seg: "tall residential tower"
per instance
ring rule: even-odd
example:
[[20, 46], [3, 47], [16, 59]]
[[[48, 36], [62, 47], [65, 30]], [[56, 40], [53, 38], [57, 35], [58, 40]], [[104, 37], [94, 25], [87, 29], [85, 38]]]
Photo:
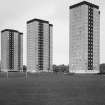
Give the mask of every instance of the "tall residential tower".
[[70, 53], [69, 51], [70, 56], [69, 61], [70, 67], [69, 71], [75, 73], [98, 73], [99, 71], [100, 54], [99, 53], [100, 45], [99, 47], [100, 39], [100, 15], [99, 6], [96, 5], [85, 1], [81, 2], [77, 4], [75, 4], [71, 6], [70, 7]]
[[18, 71], [22, 70], [23, 66], [23, 33], [21, 33], [16, 30], [8, 29], [4, 29], [6, 30], [2, 30], [1, 33], [1, 71]]
[[51, 24], [48, 23], [50, 22], [43, 20], [37, 19], [34, 19], [27, 21], [27, 65], [28, 71], [52, 71], [52, 31], [53, 25]]

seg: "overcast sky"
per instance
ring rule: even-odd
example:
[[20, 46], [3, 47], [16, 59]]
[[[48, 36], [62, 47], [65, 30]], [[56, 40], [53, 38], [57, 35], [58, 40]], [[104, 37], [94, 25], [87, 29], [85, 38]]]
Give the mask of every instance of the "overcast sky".
[[[22, 63], [26, 64], [26, 32], [27, 34], [26, 27], [26, 21], [31, 20], [29, 19], [37, 18], [47, 20], [54, 25], [53, 30], [53, 63], [56, 64], [68, 64], [69, 62], [69, 6], [71, 5], [79, 2], [83, 0], [0, 0], [0, 30], [2, 30], [8, 28], [14, 29], [24, 33], [23, 41], [24, 40], [23, 44], [24, 48], [24, 53], [23, 51], [24, 59], [23, 57], [24, 62]], [[100, 6], [101, 16], [100, 21], [101, 19], [100, 28], [100, 63], [105, 62], [105, 0], [86, 0]]]

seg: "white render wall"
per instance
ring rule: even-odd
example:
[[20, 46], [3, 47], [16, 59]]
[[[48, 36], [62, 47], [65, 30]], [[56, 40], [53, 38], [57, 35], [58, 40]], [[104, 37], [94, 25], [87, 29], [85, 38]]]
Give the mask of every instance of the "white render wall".
[[32, 22], [28, 24], [27, 25], [27, 70], [30, 71], [34, 70], [37, 71], [38, 69], [38, 26], [39, 22], [35, 21], [33, 22]]
[[[39, 71], [38, 66], [39, 65], [38, 58], [38, 35], [40, 31], [39, 30], [39, 25], [40, 21], [34, 21], [27, 24], [27, 65], [28, 71]], [[50, 44], [49, 39], [50, 32], [49, 23], [43, 22], [40, 23], [43, 24], [43, 70], [40, 71], [48, 71], [50, 67], [49, 66], [49, 61], [50, 63], [49, 58], [49, 49], [50, 51], [49, 44]], [[51, 62], [52, 64], [52, 61]]]
[[[1, 33], [1, 71], [5, 71], [3, 72], [7, 71], [10, 71], [9, 66], [9, 58], [10, 54], [9, 56], [9, 49], [10, 51], [9, 47], [9, 43], [10, 45], [9, 40], [9, 35], [10, 37], [9, 32], [12, 32], [10, 31], [5, 31]], [[13, 36], [14, 39], [12, 40], [14, 40], [13, 45], [12, 45], [14, 49], [13, 50], [14, 60], [13, 64], [14, 62], [14, 69], [11, 71], [19, 71], [18, 64], [18, 58], [19, 60], [18, 51], [19, 51], [22, 51], [20, 52], [21, 54], [21, 61], [20, 59], [21, 65], [19, 66], [23, 67], [23, 53], [22, 55], [23, 51], [22, 49], [23, 49], [22, 45], [24, 45], [22, 43], [24, 42], [21, 42], [21, 46], [20, 50], [19, 49], [18, 45], [19, 41], [18, 36], [19, 38], [20, 33], [18, 32], [13, 32], [14, 36], [13, 34], [14, 38]], [[22, 41], [23, 39], [20, 40]], [[24, 37], [20, 37], [22, 38]]]
[[19, 51], [18, 46], [18, 33], [15, 33], [14, 31], [14, 70], [17, 71], [18, 69], [18, 49]]
[[5, 71], [4, 72], [8, 71], [8, 67], [9, 61], [8, 63], [9, 57], [9, 46], [8, 41], [9, 43], [9, 37], [8, 36], [9, 32], [5, 32], [2, 34], [1, 32], [1, 71]]
[[93, 56], [94, 60], [93, 58], [93, 65], [94, 67], [92, 68], [98, 72], [99, 72], [100, 56], [100, 51], [99, 53], [100, 49], [100, 19], [99, 10], [98, 10], [94, 8], [93, 11], [94, 11], [93, 14], [94, 21], [93, 24], [93, 46], [94, 44], [93, 49], [93, 54], [94, 52]]
[[44, 52], [43, 63], [43, 71], [48, 71], [49, 67], [49, 49], [50, 51], [49, 46], [49, 24], [45, 23], [43, 23], [43, 28], [44, 32], [43, 36], [44, 35], [43, 47], [45, 48], [43, 48]]
[[52, 68], [53, 62], [53, 26], [48, 27], [50, 28], [50, 36], [49, 34], [50, 40], [50, 70], [53, 71], [53, 66]]
[[20, 67], [22, 71], [23, 69], [23, 34], [20, 35], [21, 39], [21, 46], [20, 51], [21, 49], [20, 61]]
[[[98, 11], [100, 10], [94, 9], [93, 16], [94, 14], [94, 23], [95, 21], [93, 28], [94, 26], [93, 39], [93, 61], [95, 66], [96, 64], [96, 69], [92, 70], [93, 71], [89, 70], [88, 69], [88, 5], [83, 5], [79, 6], [75, 8], [70, 9], [70, 44], [69, 55], [70, 53], [69, 58], [70, 56], [69, 61], [69, 72], [80, 73], [94, 73], [99, 72], [99, 27], [100, 27], [99, 24], [99, 16]], [[95, 47], [96, 44], [98, 47]]]

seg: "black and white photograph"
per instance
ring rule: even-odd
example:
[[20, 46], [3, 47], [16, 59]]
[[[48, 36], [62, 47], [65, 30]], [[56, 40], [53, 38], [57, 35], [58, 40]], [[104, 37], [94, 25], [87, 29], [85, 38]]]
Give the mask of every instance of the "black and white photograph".
[[43, 0], [0, 0], [0, 105], [105, 105], [105, 0]]

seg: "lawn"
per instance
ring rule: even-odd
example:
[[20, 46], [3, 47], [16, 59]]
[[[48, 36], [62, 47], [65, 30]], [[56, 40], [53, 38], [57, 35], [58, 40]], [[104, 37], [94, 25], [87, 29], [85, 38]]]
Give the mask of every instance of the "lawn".
[[8, 80], [6, 77], [6, 73], [4, 74], [0, 74], [0, 105], [105, 105], [105, 76], [103, 75], [65, 75], [61, 73], [56, 74], [52, 73], [42, 73], [32, 74], [28, 74], [28, 78], [26, 79], [24, 73], [9, 73]]

